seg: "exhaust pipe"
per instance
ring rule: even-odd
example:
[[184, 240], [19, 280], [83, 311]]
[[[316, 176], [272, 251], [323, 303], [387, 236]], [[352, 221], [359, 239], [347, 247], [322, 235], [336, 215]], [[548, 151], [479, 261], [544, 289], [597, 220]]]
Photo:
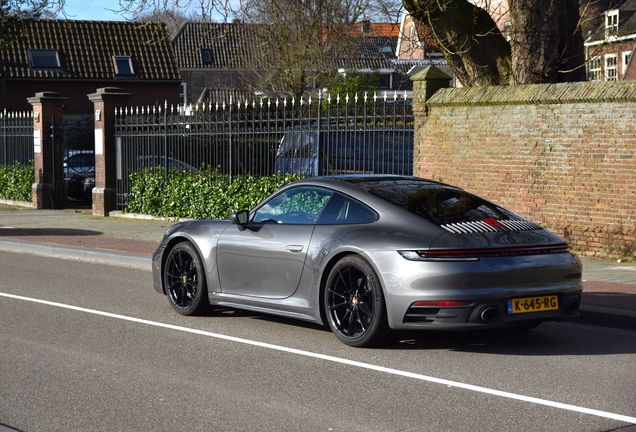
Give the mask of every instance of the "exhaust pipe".
[[492, 306], [490, 307], [484, 308], [480, 314], [480, 318], [485, 322], [490, 322], [495, 321], [500, 318], [501, 314], [502, 314], [501, 309], [497, 307]]
[[569, 314], [573, 314], [579, 311], [580, 303], [578, 299], [572, 299], [568, 304], [566, 308], [566, 312]]

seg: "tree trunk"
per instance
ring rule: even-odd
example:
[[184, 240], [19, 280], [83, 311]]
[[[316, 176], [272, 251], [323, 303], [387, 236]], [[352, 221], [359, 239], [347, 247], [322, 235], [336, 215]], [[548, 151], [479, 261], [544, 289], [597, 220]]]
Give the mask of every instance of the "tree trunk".
[[511, 55], [510, 46], [498, 29], [494, 21], [486, 11], [465, 0], [404, 0], [404, 5], [415, 20], [420, 22], [435, 38], [444, 52], [444, 56], [451, 66], [460, 82], [465, 86], [505, 85], [510, 81], [511, 65]]
[[511, 47], [513, 63], [513, 83], [527, 84], [538, 83], [547, 83], [585, 80], [584, 57], [583, 41], [579, 25], [579, 9], [578, 2], [574, 0], [509, 0], [512, 23], [512, 36]]
[[442, 48], [444, 55], [463, 86], [477, 86], [577, 81], [585, 79], [583, 42], [579, 26], [579, 10], [577, 0], [509, 0], [512, 23], [512, 40], [508, 42], [498, 28], [489, 13], [466, 0], [404, 0], [404, 5], [415, 20], [434, 36]]

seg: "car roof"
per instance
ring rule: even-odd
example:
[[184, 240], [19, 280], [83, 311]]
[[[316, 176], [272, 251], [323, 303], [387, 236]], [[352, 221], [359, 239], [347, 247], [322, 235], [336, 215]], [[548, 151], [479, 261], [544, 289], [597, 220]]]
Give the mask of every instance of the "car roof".
[[457, 187], [432, 180], [411, 176], [387, 174], [344, 174], [342, 175], [319, 176], [317, 177], [307, 178], [293, 183], [327, 184], [332, 185], [335, 183], [354, 185], [367, 182], [371, 183], [398, 181], [420, 182], [424, 184], [445, 186], [448, 187], [457, 188]]

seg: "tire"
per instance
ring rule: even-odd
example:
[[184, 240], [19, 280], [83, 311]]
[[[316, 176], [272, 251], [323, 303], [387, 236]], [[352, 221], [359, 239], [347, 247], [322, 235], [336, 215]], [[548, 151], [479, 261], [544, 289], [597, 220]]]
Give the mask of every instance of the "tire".
[[187, 242], [183, 242], [175, 245], [170, 251], [164, 265], [164, 280], [166, 292], [169, 302], [176, 312], [182, 315], [190, 316], [203, 314], [208, 311], [210, 307], [207, 295], [207, 289], [204, 268], [200, 256], [192, 244]]
[[328, 325], [337, 338], [346, 345], [354, 347], [371, 347], [380, 345], [388, 339], [390, 332], [387, 321], [385, 300], [379, 280], [371, 265], [358, 255], [348, 255], [342, 259], [334, 266], [329, 275], [324, 294], [324, 304]]

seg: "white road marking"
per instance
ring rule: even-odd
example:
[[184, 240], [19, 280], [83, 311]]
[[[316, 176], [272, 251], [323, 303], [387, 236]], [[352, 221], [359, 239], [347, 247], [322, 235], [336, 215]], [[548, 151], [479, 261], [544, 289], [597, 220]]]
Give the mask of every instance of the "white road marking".
[[4, 293], [0, 293], [2, 297], [25, 301], [77, 311], [146, 325], [200, 335], [274, 350], [327, 361], [344, 364], [361, 368], [414, 379], [477, 392], [530, 403], [596, 416], [629, 423], [636, 424], [636, 417], [632, 417], [548, 400], [516, 394], [429, 376], [370, 364], [302, 350], [230, 336], [142, 319], [59, 303]]

